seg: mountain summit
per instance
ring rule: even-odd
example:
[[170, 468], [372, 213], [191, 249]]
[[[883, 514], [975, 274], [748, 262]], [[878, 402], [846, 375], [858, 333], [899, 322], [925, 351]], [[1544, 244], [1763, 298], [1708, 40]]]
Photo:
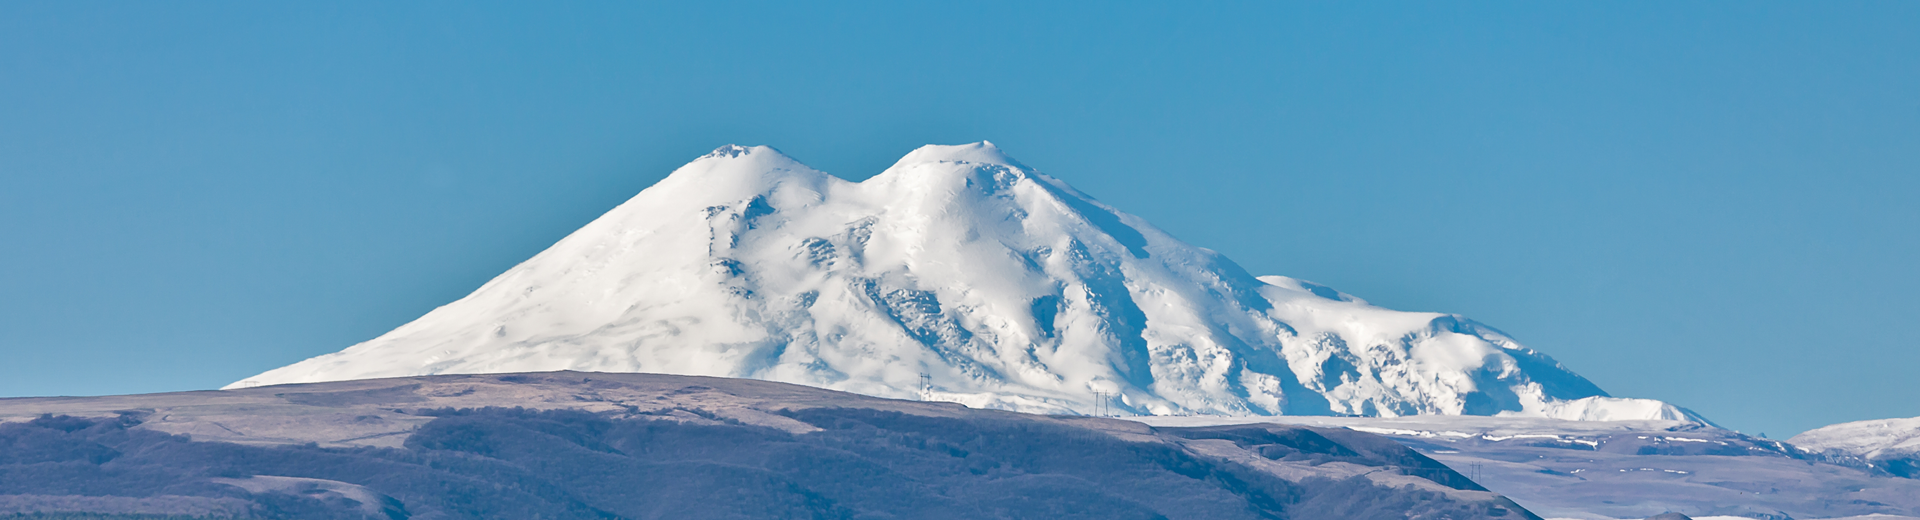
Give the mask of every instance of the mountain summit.
[[768, 147], [725, 146], [705, 155], [471, 294], [370, 341], [249, 378], [228, 387], [435, 374], [570, 370], [727, 376], [783, 381], [879, 396], [954, 401], [973, 406], [1048, 413], [1092, 413], [1101, 408], [1142, 414], [1317, 415], [1519, 415], [1573, 419], [1698, 419], [1687, 411], [1658, 401], [1614, 398], [1551, 359], [1488, 327], [1455, 315], [1390, 311], [1320, 285], [1280, 276], [1256, 278], [1212, 250], [1192, 246], [1010, 158], [991, 143], [921, 147], [872, 179], [855, 183], [814, 170]]

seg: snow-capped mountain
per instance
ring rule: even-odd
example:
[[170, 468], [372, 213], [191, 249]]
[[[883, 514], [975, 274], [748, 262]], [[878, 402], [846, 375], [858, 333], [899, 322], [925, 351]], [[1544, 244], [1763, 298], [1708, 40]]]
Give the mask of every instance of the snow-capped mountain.
[[1455, 315], [1391, 311], [1314, 283], [1278, 276], [1255, 278], [1219, 253], [1187, 244], [1009, 158], [990, 143], [919, 148], [876, 177], [855, 183], [816, 171], [768, 147], [725, 146], [694, 161], [546, 250], [460, 299], [371, 341], [248, 378], [228, 387], [417, 375], [568, 370], [664, 373], [759, 378], [888, 397], [937, 399], [1020, 411], [1086, 413], [1101, 408], [1145, 414], [1519, 415], [1573, 419], [1698, 419], [1692, 413], [1659, 401], [1612, 398], [1586, 379], [1491, 328]]

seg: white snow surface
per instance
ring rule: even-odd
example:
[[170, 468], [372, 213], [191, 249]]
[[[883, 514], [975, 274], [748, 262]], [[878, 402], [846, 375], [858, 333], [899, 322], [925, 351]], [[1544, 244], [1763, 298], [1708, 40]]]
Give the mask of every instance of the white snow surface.
[[1802, 448], [1816, 452], [1834, 450], [1868, 459], [1896, 458], [1920, 456], [1920, 417], [1849, 422], [1831, 425], [1804, 432], [1791, 438], [1788, 442]]
[[1638, 421], [1647, 420], [1710, 423], [1690, 410], [1657, 400], [1594, 396], [1579, 399], [1550, 401], [1537, 410], [1505, 411], [1495, 414], [1502, 416], [1535, 417], [1575, 421]]
[[1255, 278], [1220, 254], [1185, 243], [1008, 157], [990, 143], [920, 147], [866, 182], [851, 182], [814, 170], [768, 147], [725, 146], [691, 163], [473, 293], [372, 340], [236, 382], [227, 388], [398, 376], [567, 370], [662, 373], [767, 379], [886, 397], [931, 399], [1027, 412], [1086, 413], [1099, 406], [1136, 414], [1305, 415], [1500, 415], [1573, 419], [1672, 419], [1696, 416], [1661, 401], [1611, 398], [1587, 380], [1492, 328], [1455, 315], [1388, 310], [1311, 282], [1278, 276]]

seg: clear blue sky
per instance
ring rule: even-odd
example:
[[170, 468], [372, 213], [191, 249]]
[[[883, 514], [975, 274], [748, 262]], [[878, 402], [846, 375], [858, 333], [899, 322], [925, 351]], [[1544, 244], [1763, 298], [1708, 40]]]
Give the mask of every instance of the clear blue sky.
[[843, 178], [867, 178], [919, 144], [993, 140], [1020, 159], [1195, 244], [1222, 251], [1254, 272], [1313, 279], [1393, 308], [1465, 313], [1556, 357], [1616, 395], [1662, 399], [1690, 407], [1730, 427], [1780, 437], [1831, 422], [1920, 415], [1920, 77], [1920, 3], [1619, 2], [1208, 4], [1019, 3], [862, 4], [361, 2], [2, 2], [0, 17], [0, 396], [126, 393], [209, 388], [368, 339], [463, 295], [704, 152], [725, 143], [768, 144]]

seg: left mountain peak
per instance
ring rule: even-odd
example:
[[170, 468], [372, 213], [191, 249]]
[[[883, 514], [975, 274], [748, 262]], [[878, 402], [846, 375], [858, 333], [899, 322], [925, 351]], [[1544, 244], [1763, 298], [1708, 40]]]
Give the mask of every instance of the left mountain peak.
[[669, 211], [688, 205], [707, 205], [728, 203], [747, 198], [768, 195], [787, 186], [803, 191], [817, 191], [823, 189], [823, 185], [837, 180], [794, 159], [769, 146], [743, 146], [730, 144], [716, 149], [677, 169], [665, 179], [643, 191], [614, 212], [622, 212], [634, 206], [656, 207]]

